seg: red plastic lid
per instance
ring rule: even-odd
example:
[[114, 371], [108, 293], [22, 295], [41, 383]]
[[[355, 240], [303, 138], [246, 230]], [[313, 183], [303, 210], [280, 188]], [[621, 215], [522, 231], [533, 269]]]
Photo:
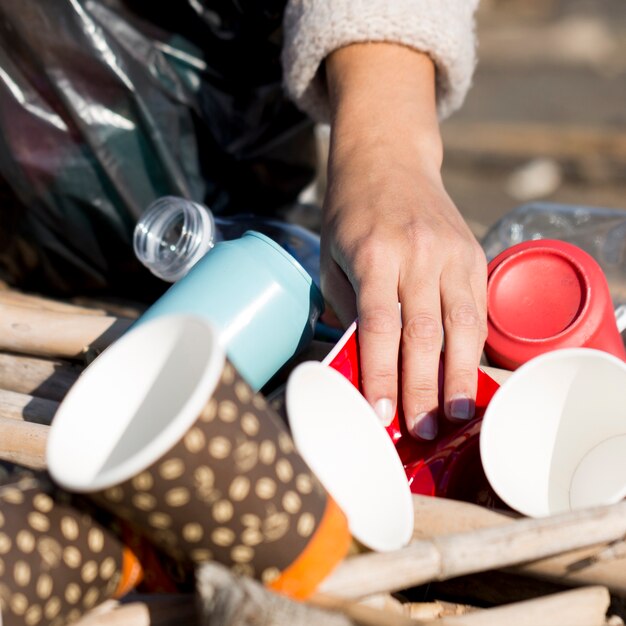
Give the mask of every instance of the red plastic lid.
[[547, 240], [526, 241], [508, 248], [490, 262], [488, 269], [488, 334], [484, 349], [491, 363], [507, 369], [514, 369], [534, 357], [551, 350], [569, 347], [588, 347], [606, 351], [626, 361], [626, 351], [617, 327], [608, 285], [602, 269], [592, 256], [575, 245], [563, 241]]
[[587, 282], [579, 267], [573, 260], [558, 250], [543, 247], [534, 249], [526, 249], [521, 253], [512, 255], [500, 262], [490, 275], [488, 293], [490, 322], [507, 335], [530, 340], [538, 340], [553, 337], [565, 331], [580, 314], [587, 300]]

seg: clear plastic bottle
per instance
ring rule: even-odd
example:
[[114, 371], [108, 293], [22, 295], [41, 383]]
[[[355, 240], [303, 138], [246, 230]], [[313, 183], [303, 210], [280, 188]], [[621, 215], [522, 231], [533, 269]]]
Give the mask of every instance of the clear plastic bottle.
[[278, 220], [246, 214], [225, 218], [215, 217], [207, 206], [177, 196], [165, 196], [152, 203], [142, 215], [135, 229], [133, 245], [136, 256], [153, 274], [168, 282], [177, 282], [219, 241], [239, 238], [248, 230], [258, 231], [275, 241], [297, 260], [309, 274], [319, 288], [320, 282], [319, 277], [320, 241], [319, 236], [303, 227]]
[[504, 216], [490, 228], [481, 243], [489, 261], [505, 249], [524, 241], [540, 239], [557, 239], [574, 244], [586, 251], [599, 263], [607, 278], [614, 306], [618, 310], [626, 304], [626, 210], [563, 204], [545, 202], [537, 202], [519, 206]]

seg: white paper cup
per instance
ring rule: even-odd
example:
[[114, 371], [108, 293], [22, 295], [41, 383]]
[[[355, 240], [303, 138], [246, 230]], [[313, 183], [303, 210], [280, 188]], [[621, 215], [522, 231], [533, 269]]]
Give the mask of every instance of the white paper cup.
[[387, 551], [397, 549], [407, 544], [412, 536], [414, 522], [412, 500], [407, 478], [393, 443], [371, 407], [357, 389], [343, 376], [333, 369], [319, 362], [306, 362], [295, 368], [288, 379], [286, 391], [286, 409], [294, 443], [304, 459], [347, 516], [349, 528], [354, 538], [375, 551]]
[[487, 407], [481, 428], [480, 445], [481, 460], [488, 480], [497, 493], [509, 506], [526, 515], [539, 517], [575, 509], [614, 503], [626, 497], [626, 363], [607, 353], [587, 348], [575, 348], [554, 351], [535, 358], [520, 367], [498, 390]]

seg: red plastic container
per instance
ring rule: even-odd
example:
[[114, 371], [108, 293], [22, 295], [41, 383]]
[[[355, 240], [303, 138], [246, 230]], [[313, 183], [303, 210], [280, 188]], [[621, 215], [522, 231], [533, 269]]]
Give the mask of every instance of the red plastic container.
[[[485, 409], [499, 385], [479, 368], [476, 401], [476, 417], [465, 423], [452, 423], [443, 416], [439, 415], [439, 433], [435, 441], [418, 441], [407, 432], [401, 402], [387, 431], [395, 445], [404, 468], [412, 493], [448, 497], [500, 508], [506, 508], [490, 487], [482, 469], [478, 446], [480, 427]], [[322, 362], [338, 371], [362, 392], [357, 325], [355, 321]], [[440, 383], [443, 379], [443, 362], [440, 366]], [[399, 381], [399, 399], [401, 385]]]
[[574, 245], [563, 241], [546, 239], [520, 243], [504, 251], [490, 262], [488, 268], [488, 336], [484, 350], [493, 365], [508, 369], [515, 369], [535, 356], [560, 348], [583, 347], [600, 349], [626, 361], [626, 351], [617, 327], [614, 311], [606, 278], [598, 263], [586, 252]]

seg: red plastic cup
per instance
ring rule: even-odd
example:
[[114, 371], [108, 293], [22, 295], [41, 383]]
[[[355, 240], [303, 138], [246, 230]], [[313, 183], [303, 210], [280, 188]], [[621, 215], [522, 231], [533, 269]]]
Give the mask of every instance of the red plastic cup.
[[626, 361], [626, 351], [618, 329], [606, 277], [598, 263], [587, 253], [575, 245], [562, 241], [545, 239], [524, 242], [508, 248], [490, 262], [488, 268], [488, 336], [485, 346], [485, 353], [493, 365], [512, 370], [536, 356], [557, 349], [577, 347], [587, 347], [605, 351]]
[[[418, 441], [407, 432], [401, 401], [401, 381], [399, 381], [398, 405], [396, 413], [387, 431], [395, 446], [405, 471], [411, 492], [417, 494], [446, 497], [467, 501], [497, 508], [506, 508], [490, 487], [482, 469], [478, 447], [480, 428], [484, 411], [500, 385], [479, 368], [478, 375], [475, 418], [465, 423], [453, 423], [440, 414], [439, 433], [435, 441]], [[362, 392], [357, 322], [354, 322], [322, 362], [338, 371]], [[443, 359], [440, 363], [440, 389], [443, 379]]]

